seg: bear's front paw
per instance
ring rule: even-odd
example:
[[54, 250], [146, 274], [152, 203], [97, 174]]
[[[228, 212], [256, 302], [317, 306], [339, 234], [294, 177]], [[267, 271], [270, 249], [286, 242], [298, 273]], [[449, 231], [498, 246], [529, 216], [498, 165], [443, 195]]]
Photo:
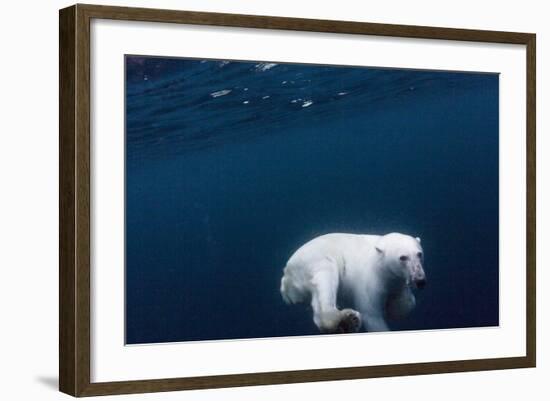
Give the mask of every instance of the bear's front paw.
[[338, 333], [354, 333], [358, 332], [362, 324], [361, 317], [360, 313], [352, 309], [343, 309], [341, 312], [341, 319], [337, 326], [336, 331]]

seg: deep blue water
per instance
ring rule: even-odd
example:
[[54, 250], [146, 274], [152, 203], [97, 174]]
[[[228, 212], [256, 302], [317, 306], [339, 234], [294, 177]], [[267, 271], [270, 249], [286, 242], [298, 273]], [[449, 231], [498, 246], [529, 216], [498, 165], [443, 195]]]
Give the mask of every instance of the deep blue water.
[[126, 57], [126, 343], [139, 343], [283, 336], [317, 334], [308, 305], [287, 306], [280, 297], [279, 284], [285, 262], [300, 245], [318, 235], [331, 232], [372, 233], [400, 232], [422, 237], [428, 286], [417, 294], [417, 307], [407, 319], [389, 324], [393, 330], [411, 330], [493, 326], [499, 324], [498, 263], [498, 74], [490, 74], [311, 65], [142, 57]]

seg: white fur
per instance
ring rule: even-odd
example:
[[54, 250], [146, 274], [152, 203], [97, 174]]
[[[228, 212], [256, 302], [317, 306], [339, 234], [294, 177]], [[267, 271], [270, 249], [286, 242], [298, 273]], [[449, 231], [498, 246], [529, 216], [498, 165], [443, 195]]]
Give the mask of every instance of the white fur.
[[[287, 262], [281, 282], [281, 295], [288, 304], [310, 302], [313, 310], [313, 320], [321, 332], [350, 332], [359, 331], [362, 324], [367, 331], [382, 331], [389, 330], [385, 318], [399, 318], [410, 312], [415, 306], [415, 297], [411, 289], [412, 285], [425, 282], [425, 276], [422, 264], [423, 255], [420, 239], [403, 234], [393, 233], [381, 236], [377, 235], [362, 235], [335, 233], [317, 237], [300, 247]], [[343, 305], [348, 309], [340, 309]]]

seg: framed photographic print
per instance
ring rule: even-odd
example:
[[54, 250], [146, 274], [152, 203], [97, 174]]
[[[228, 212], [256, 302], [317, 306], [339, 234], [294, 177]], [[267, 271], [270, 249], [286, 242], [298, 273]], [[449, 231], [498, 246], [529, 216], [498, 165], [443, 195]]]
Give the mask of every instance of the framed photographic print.
[[535, 366], [535, 34], [85, 5], [76, 5], [60, 11], [60, 391], [76, 396], [84, 396], [516, 368]]

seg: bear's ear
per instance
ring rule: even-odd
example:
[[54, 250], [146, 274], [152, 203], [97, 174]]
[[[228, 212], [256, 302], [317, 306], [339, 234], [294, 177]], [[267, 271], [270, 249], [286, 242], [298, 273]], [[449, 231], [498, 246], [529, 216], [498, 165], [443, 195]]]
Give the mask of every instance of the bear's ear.
[[375, 248], [378, 253], [379, 254], [383, 254], [383, 250], [378, 246], [375, 246]]
[[421, 243], [421, 238], [420, 237], [416, 237], [416, 240], [419, 242], [417, 243]]

